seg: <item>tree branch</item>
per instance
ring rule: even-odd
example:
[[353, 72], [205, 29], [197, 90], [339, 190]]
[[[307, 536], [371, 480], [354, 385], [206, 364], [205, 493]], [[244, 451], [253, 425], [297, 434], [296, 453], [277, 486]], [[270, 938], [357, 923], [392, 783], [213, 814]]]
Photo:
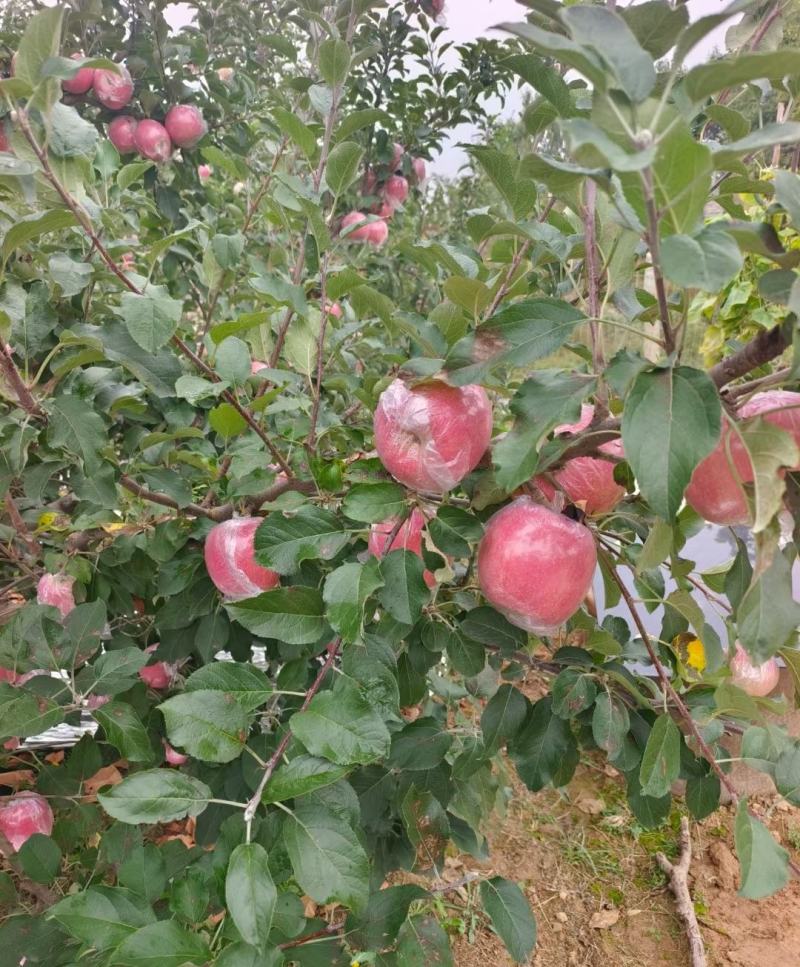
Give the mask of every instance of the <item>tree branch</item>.
[[748, 343], [735, 353], [719, 362], [708, 373], [718, 389], [743, 376], [760, 366], [780, 356], [790, 346], [790, 338], [785, 331], [784, 323], [759, 333]]
[[666, 293], [665, 283], [661, 268], [658, 220], [658, 214], [656, 210], [652, 170], [648, 167], [643, 170], [641, 175], [643, 184], [645, 205], [648, 225], [647, 230], [647, 242], [650, 249], [660, 320], [664, 338], [664, 348], [668, 355], [675, 351], [676, 345], [675, 335], [672, 327]]
[[706, 967], [707, 963], [704, 944], [689, 888], [688, 877], [692, 852], [689, 820], [685, 816], [681, 818], [680, 837], [680, 851], [677, 863], [672, 864], [662, 852], [655, 854], [658, 864], [669, 880], [670, 889], [675, 896], [677, 911], [684, 923], [690, 950], [692, 967]]
[[[244, 813], [244, 819], [248, 832], [248, 842], [250, 826], [261, 801], [265, 787], [281, 760], [292, 737], [291, 731], [287, 728], [283, 737], [272, 755], [265, 765], [262, 776], [256, 789], [246, 806]], [[340, 650], [341, 638], [336, 637], [328, 646], [328, 654], [313, 683], [309, 688], [299, 711], [307, 709], [313, 698], [321, 687]]]
[[6, 493], [4, 500], [7, 514], [15, 530], [32, 555], [39, 557], [41, 553], [41, 546], [37, 540], [31, 535], [23, 519], [9, 490]]
[[21, 408], [26, 411], [29, 415], [46, 419], [46, 415], [39, 405], [22, 377], [13, 360], [11, 347], [7, 345], [0, 345], [0, 370], [14, 393]]

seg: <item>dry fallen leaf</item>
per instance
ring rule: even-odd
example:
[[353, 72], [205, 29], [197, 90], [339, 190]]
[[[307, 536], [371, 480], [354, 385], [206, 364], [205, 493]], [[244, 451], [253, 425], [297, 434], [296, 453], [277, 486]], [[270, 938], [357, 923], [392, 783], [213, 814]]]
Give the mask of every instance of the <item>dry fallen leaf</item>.
[[85, 796], [83, 801], [92, 801], [96, 799], [99, 789], [105, 786], [118, 784], [122, 781], [123, 777], [116, 765], [112, 764], [102, 768], [91, 777], [85, 780], [83, 784]]
[[616, 909], [608, 909], [599, 911], [592, 915], [589, 926], [594, 929], [607, 929], [616, 924], [620, 918], [620, 912]]
[[24, 769], [0, 773], [0, 785], [16, 789], [23, 785], [34, 785], [36, 776], [32, 770]]

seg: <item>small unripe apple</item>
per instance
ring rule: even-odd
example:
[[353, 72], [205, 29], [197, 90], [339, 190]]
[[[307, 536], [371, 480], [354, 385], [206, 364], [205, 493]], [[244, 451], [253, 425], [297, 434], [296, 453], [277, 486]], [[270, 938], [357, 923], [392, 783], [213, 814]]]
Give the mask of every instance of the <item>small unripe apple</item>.
[[7, 740], [3, 742], [3, 749], [10, 752], [16, 751], [20, 746], [20, 741], [19, 737], [12, 737]]
[[105, 695], [90, 695], [86, 697], [86, 706], [87, 710], [92, 711], [97, 709], [105, 705], [111, 700], [111, 696]]
[[385, 201], [383, 202], [372, 206], [370, 210], [372, 214], [376, 214], [381, 218], [386, 221], [390, 220], [394, 215], [395, 209], [389, 202]]
[[[392, 518], [372, 525], [368, 542], [368, 552], [375, 557], [382, 558], [391, 551], [399, 549], [407, 550], [422, 558], [422, 532], [426, 523], [426, 518], [418, 508], [414, 508], [412, 512], [399, 529], [389, 545], [388, 540], [397, 523], [397, 518]], [[423, 574], [424, 580], [429, 587], [433, 587], [436, 583], [433, 573], [426, 569]]]
[[179, 148], [193, 148], [207, 132], [207, 125], [200, 110], [193, 105], [182, 104], [171, 106], [166, 116], [164, 125], [173, 143]]
[[269, 367], [268, 363], [258, 360], [253, 360], [251, 363], [251, 375], [255, 375], [263, 369], [268, 369]]
[[135, 152], [137, 148], [135, 140], [135, 136], [139, 121], [130, 115], [119, 115], [110, 122], [108, 129], [109, 139], [120, 154], [127, 154]]
[[444, 493], [455, 487], [478, 463], [489, 445], [492, 432], [492, 408], [485, 391], [479, 386], [452, 387], [441, 381], [430, 381], [410, 388], [402, 381], [396, 378], [380, 396], [374, 417], [375, 445], [383, 466], [399, 481], [412, 489], [434, 493]]
[[342, 217], [341, 226], [343, 230], [355, 225], [361, 225], [347, 234], [346, 239], [349, 241], [370, 241], [372, 234], [372, 223], [367, 222], [367, 217], [364, 213], [357, 211], [353, 211]]
[[513, 624], [538, 635], [551, 635], [577, 611], [591, 587], [597, 561], [595, 543], [589, 530], [582, 524], [550, 510], [523, 495], [498, 512], [487, 523], [478, 554], [478, 580], [485, 598]]
[[172, 766], [179, 766], [189, 762], [189, 756], [178, 752], [168, 743], [166, 739], [163, 739], [164, 752], [166, 762]]
[[37, 602], [42, 605], [49, 605], [57, 607], [63, 619], [75, 608], [75, 602], [73, 592], [74, 578], [68, 575], [52, 574], [44, 574], [39, 580], [37, 586]]
[[136, 148], [142, 156], [157, 163], [165, 163], [172, 155], [172, 143], [166, 128], [159, 122], [152, 119], [145, 119], [139, 122], [134, 133], [134, 142]]
[[6, 132], [5, 122], [5, 118], [0, 118], [0, 152], [11, 153], [10, 141]]
[[368, 242], [374, 247], [378, 248], [385, 244], [388, 239], [389, 231], [386, 221], [382, 220], [373, 222], [368, 226], [369, 230]]
[[[571, 502], [582, 507], [588, 515], [607, 514], [613, 510], [625, 494], [625, 488], [614, 481], [614, 463], [597, 457], [584, 456], [571, 459], [560, 469], [554, 473], [555, 480]], [[589, 427], [594, 415], [594, 407], [585, 403], [581, 409], [581, 419], [576, 423], [557, 426], [554, 431], [556, 435], [563, 434], [573, 435]], [[623, 459], [624, 453], [621, 440], [613, 440], [601, 445], [598, 450]], [[554, 492], [550, 482], [538, 476], [534, 482], [549, 499], [553, 498]]]
[[217, 69], [217, 74], [221, 82], [227, 85], [232, 82], [234, 74], [234, 68], [227, 66], [229, 67], [221, 67]]
[[210, 179], [213, 173], [213, 169], [210, 165], [204, 164], [198, 165], [198, 176], [200, 180], [205, 182]]
[[406, 178], [401, 175], [392, 175], [386, 181], [384, 187], [384, 195], [386, 202], [394, 208], [397, 208], [405, 202], [409, 193], [409, 184]]
[[[77, 72], [73, 78], [62, 80], [62, 89], [67, 92], [72, 94], [79, 95], [86, 93], [92, 87], [95, 73], [95, 68], [81, 67]], [[82, 60], [84, 55], [76, 52], [71, 55], [71, 59], [76, 60]]]
[[341, 319], [343, 312], [341, 305], [337, 302], [326, 302], [326, 311], [328, 315], [332, 316], [337, 319]]
[[228, 600], [237, 600], [252, 597], [279, 585], [280, 579], [278, 574], [257, 564], [254, 558], [254, 534], [264, 519], [257, 517], [243, 517], [225, 521], [212, 528], [206, 539], [204, 550], [206, 568], [212, 581]]
[[420, 157], [416, 157], [412, 159], [412, 168], [416, 182], [420, 185], [425, 182], [427, 176], [425, 160]]
[[122, 254], [120, 261], [121, 261], [121, 265], [124, 271], [129, 271], [133, 269], [135, 265], [135, 253], [129, 251]]
[[16, 671], [4, 667], [0, 667], [0, 682], [8, 683], [13, 685], [17, 684], [20, 677]]
[[119, 73], [110, 70], [98, 69], [94, 70], [93, 85], [94, 93], [100, 103], [110, 110], [120, 110], [130, 102], [133, 96], [134, 86], [130, 75], [126, 67], [118, 64]]
[[24, 791], [15, 794], [0, 804], [0, 830], [16, 853], [33, 834], [39, 833], [48, 836], [52, 833], [54, 818], [51, 807], [46, 799], [34, 792]]
[[735, 653], [730, 662], [731, 682], [736, 685], [748, 694], [755, 697], [764, 697], [774, 690], [779, 680], [780, 670], [776, 659], [772, 657], [762, 664], [756, 665], [751, 662], [750, 657], [738, 641], [735, 645]]

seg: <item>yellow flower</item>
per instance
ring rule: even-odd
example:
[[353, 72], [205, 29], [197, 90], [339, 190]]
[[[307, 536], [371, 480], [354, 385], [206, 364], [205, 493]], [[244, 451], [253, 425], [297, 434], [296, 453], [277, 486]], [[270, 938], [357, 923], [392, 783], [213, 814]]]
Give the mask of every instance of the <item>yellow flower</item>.
[[706, 656], [703, 644], [699, 638], [693, 638], [686, 643], [687, 657], [686, 664], [691, 667], [702, 673], [706, 666]]

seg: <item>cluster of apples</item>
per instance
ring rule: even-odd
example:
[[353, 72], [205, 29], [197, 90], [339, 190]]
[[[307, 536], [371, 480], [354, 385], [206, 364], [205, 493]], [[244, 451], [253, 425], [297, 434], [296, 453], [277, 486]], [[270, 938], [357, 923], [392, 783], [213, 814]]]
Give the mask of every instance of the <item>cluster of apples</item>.
[[[370, 207], [370, 213], [353, 210], [342, 218], [341, 229], [349, 229], [354, 226], [347, 236], [348, 240], [365, 242], [379, 248], [387, 241], [389, 233], [388, 223], [396, 212], [407, 200], [410, 190], [410, 181], [399, 170], [405, 154], [403, 146], [395, 142], [393, 146], [393, 156], [388, 166], [389, 174], [381, 183], [376, 168], [368, 167], [362, 182], [362, 194], [367, 198], [377, 196], [379, 200]], [[424, 159], [415, 156], [410, 163], [412, 179], [418, 186], [426, 180], [426, 165]], [[369, 214], [379, 216], [370, 220]]]
[[[138, 119], [128, 114], [116, 116], [110, 123], [108, 129], [109, 139], [121, 155], [137, 152], [143, 157], [158, 163], [165, 163], [172, 155], [174, 148], [194, 148], [206, 133], [207, 126], [199, 109], [192, 105], [179, 104], [171, 107], [162, 123], [152, 118]], [[133, 81], [125, 66], [120, 64], [119, 73], [109, 70], [86, 67], [80, 68], [73, 78], [62, 81], [62, 89], [71, 94], [82, 95], [92, 89], [98, 102], [110, 110], [120, 111], [132, 101], [134, 90]], [[72, 59], [82, 59], [82, 54], [73, 54]]]

